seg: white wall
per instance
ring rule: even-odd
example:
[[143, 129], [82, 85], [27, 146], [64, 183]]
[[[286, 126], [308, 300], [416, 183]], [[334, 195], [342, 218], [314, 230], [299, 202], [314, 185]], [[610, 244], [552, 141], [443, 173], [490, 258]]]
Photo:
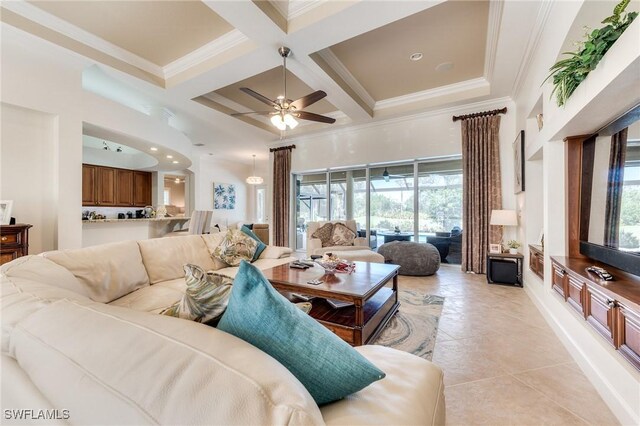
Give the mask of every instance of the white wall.
[[[571, 31], [601, 20], [604, 16], [594, 21], [584, 19], [593, 14], [587, 8], [602, 7], [596, 2], [573, 1], [550, 3], [551, 10], [519, 90], [514, 100], [517, 106], [516, 127], [528, 129], [526, 134], [528, 159], [525, 164], [527, 180], [525, 193], [518, 196], [518, 205], [521, 210], [522, 218], [519, 235], [527, 243], [536, 243], [542, 225], [545, 233], [545, 278], [544, 283], [526, 268], [525, 275], [525, 289], [570, 353], [622, 424], [640, 424], [640, 381], [636, 371], [578, 315], [551, 290], [551, 264], [549, 256], [567, 256], [567, 233], [566, 144], [560, 140], [551, 140], [544, 131], [549, 129], [571, 110], [572, 104], [561, 110], [549, 98], [550, 84], [541, 85], [548, 74], [549, 67], [556, 62]], [[539, 132], [535, 123], [535, 116], [539, 111], [544, 113], [545, 130]], [[618, 68], [606, 64], [606, 55], [599, 67], [606, 70]], [[584, 128], [574, 134], [590, 133], [589, 123], [585, 123]], [[610, 11], [617, 3], [611, 0]], [[637, 10], [637, 6], [629, 6], [633, 10]]]
[[[197, 164], [197, 170], [194, 170], [196, 182], [196, 188], [195, 210], [213, 210], [213, 212], [212, 226], [217, 223], [222, 227], [242, 221], [251, 222], [254, 215], [250, 200], [253, 190], [246, 184], [245, 180], [252, 172], [251, 166], [243, 164], [213, 159], [203, 155], [200, 160], [194, 159], [194, 164]], [[232, 210], [214, 210], [213, 205], [213, 183], [235, 184], [236, 188], [236, 208]]]
[[55, 237], [57, 209], [57, 202], [54, 190], [56, 178], [54, 159], [56, 155], [55, 117], [41, 112], [3, 104], [0, 155], [0, 199], [13, 201], [12, 216], [16, 218], [17, 223], [27, 223], [33, 225], [29, 232], [29, 254], [35, 254], [54, 249], [56, 245]]

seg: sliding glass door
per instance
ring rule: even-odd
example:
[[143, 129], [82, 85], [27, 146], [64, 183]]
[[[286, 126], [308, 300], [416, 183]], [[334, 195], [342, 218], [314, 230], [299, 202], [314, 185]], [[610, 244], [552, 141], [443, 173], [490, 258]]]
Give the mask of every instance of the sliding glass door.
[[456, 244], [462, 229], [462, 182], [461, 159], [454, 158], [445, 160], [426, 160], [403, 164], [378, 165], [367, 168], [340, 170], [318, 173], [301, 174], [296, 176], [296, 249], [306, 249], [306, 225], [309, 221], [342, 220], [355, 219], [359, 236], [365, 237], [369, 231], [371, 249], [394, 240], [428, 242], [442, 248], [449, 248], [452, 242]]

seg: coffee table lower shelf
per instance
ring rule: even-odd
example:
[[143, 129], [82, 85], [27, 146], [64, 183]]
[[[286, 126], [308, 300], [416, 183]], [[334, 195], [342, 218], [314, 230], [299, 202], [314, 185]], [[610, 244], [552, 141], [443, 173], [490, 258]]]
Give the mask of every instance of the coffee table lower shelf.
[[357, 346], [369, 343], [379, 335], [391, 317], [398, 311], [399, 305], [396, 299], [396, 292], [388, 287], [383, 287], [364, 304], [364, 327], [356, 326], [355, 313], [355, 305], [341, 308], [333, 308], [326, 300], [319, 298], [313, 299], [313, 308], [309, 314], [328, 329], [353, 346]]

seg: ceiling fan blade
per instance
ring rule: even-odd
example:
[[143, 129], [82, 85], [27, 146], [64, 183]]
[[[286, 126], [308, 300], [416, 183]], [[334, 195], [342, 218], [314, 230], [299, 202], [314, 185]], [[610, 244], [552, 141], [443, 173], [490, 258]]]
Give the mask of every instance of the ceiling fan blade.
[[301, 110], [308, 106], [314, 104], [328, 95], [322, 90], [319, 90], [314, 92], [292, 102], [289, 106], [295, 107], [296, 110]]
[[250, 89], [246, 87], [241, 87], [240, 90], [247, 94], [264, 103], [271, 106], [276, 107], [277, 105], [274, 101]]
[[255, 114], [260, 115], [269, 115], [275, 113], [274, 111], [252, 111], [252, 112], [232, 113], [231, 116], [238, 116]]
[[324, 116], [317, 114], [304, 111], [296, 111], [293, 115], [301, 119], [320, 122], [332, 124], [333, 123], [335, 123], [335, 119], [330, 117]]

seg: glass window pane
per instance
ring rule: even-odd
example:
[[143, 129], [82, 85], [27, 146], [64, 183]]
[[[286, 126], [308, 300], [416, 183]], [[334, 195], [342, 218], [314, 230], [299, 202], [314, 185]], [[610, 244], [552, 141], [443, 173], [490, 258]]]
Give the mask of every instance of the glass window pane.
[[414, 240], [414, 189], [413, 164], [397, 165], [385, 167], [370, 168], [370, 212], [371, 230], [376, 230], [378, 246], [385, 242], [397, 240]]
[[326, 173], [317, 173], [319, 174], [300, 175], [296, 176], [296, 243], [295, 248], [301, 250], [305, 250], [307, 237], [306, 233], [307, 223], [311, 221], [327, 221], [327, 192]]

